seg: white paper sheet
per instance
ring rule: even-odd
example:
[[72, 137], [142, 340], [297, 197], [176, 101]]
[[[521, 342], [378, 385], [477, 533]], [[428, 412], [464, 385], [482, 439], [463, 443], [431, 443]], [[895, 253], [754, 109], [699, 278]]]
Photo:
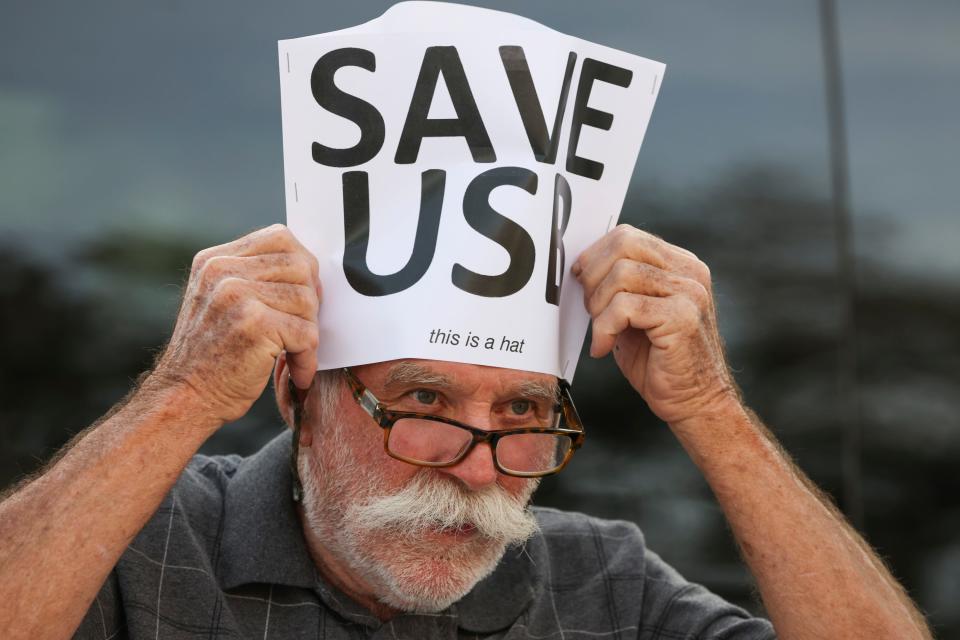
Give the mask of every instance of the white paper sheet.
[[[579, 253], [616, 223], [664, 72], [663, 64], [562, 34], [527, 19], [496, 11], [443, 3], [406, 1], [369, 23], [345, 30], [279, 42], [287, 225], [318, 258], [325, 296], [320, 311], [319, 369], [412, 357], [481, 364], [548, 373], [572, 380], [589, 321], [579, 285], [568, 270]], [[566, 78], [568, 86], [558, 134], [555, 121]], [[580, 132], [575, 149], [570, 148], [571, 130]]]

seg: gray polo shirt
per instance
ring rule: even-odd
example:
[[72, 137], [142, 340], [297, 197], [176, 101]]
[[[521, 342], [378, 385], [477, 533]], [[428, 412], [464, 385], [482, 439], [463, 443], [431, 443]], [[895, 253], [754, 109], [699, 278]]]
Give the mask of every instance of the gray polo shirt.
[[287, 431], [249, 458], [195, 456], [152, 518], [122, 556], [85, 617], [75, 637], [95, 639], [186, 638], [469, 638], [594, 639], [598, 638], [691, 639], [754, 639], [775, 637], [769, 622], [752, 617], [701, 587], [688, 582], [645, 547], [642, 534], [634, 524], [535, 507], [542, 530], [522, 547], [510, 549], [492, 574], [457, 603], [439, 614], [402, 614], [384, 623], [323, 580], [310, 558], [292, 500], [289, 465], [291, 437]]

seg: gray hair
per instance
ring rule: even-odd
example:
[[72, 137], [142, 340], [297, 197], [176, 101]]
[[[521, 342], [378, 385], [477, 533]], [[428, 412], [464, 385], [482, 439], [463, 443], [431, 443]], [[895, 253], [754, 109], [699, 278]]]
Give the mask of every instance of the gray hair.
[[[341, 388], [344, 383], [341, 369], [317, 370], [310, 393], [316, 397], [316, 420], [325, 425], [335, 418], [337, 410]], [[291, 428], [293, 427], [292, 419], [286, 410], [292, 411], [292, 398], [290, 407], [284, 408], [279, 401], [279, 390], [275, 390], [275, 395], [278, 411]]]
[[313, 387], [316, 397], [317, 417], [322, 424], [328, 424], [335, 419], [341, 388], [345, 383], [341, 369], [319, 370], [314, 379]]

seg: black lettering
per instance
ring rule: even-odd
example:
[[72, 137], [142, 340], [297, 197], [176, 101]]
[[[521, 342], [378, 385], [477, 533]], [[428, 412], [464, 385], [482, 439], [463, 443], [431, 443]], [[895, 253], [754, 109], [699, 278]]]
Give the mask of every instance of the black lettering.
[[564, 276], [565, 260], [565, 252], [563, 239], [569, 220], [572, 203], [572, 194], [568, 183], [562, 175], [557, 173], [555, 183], [550, 248], [548, 256], [548, 269], [545, 296], [547, 302], [559, 306], [559, 300]]
[[[468, 82], [456, 48], [452, 46], [434, 46], [426, 49], [394, 161], [399, 164], [410, 164], [416, 161], [424, 137], [464, 137], [469, 147], [474, 162], [495, 162], [496, 156]], [[433, 119], [427, 118], [441, 73], [458, 118], [441, 118]]]
[[552, 164], [556, 159], [561, 127], [577, 55], [573, 52], [569, 52], [553, 126], [552, 133], [548, 134], [544, 114], [530, 71], [523, 48], [518, 46], [500, 46], [499, 52], [532, 150], [537, 161]]
[[414, 244], [411, 255], [404, 267], [390, 275], [378, 275], [370, 271], [367, 260], [369, 237], [369, 189], [367, 172], [351, 171], [343, 173], [345, 247], [343, 261], [343, 267], [347, 281], [358, 293], [368, 296], [385, 296], [403, 291], [419, 281], [430, 266], [435, 253], [445, 187], [445, 170], [432, 169], [422, 172], [421, 202]]
[[510, 263], [503, 273], [496, 275], [478, 274], [458, 264], [453, 265], [452, 280], [455, 286], [469, 293], [486, 297], [503, 297], [511, 295], [524, 287], [531, 277], [535, 262], [535, 248], [533, 240], [523, 227], [494, 210], [489, 203], [489, 196], [495, 188], [507, 185], [521, 188], [533, 195], [537, 193], [538, 180], [536, 172], [520, 167], [498, 167], [481, 173], [472, 180], [466, 189], [463, 202], [463, 216], [473, 229], [502, 246], [510, 254]]
[[582, 126], [590, 126], [606, 131], [611, 128], [613, 121], [613, 114], [591, 108], [587, 106], [594, 81], [600, 81], [626, 88], [632, 80], [632, 71], [586, 57], [583, 62], [576, 95], [567, 152], [566, 169], [572, 173], [596, 180], [601, 178], [604, 167], [602, 163], [577, 156], [576, 153]]
[[345, 93], [334, 85], [334, 76], [337, 70], [345, 66], [356, 66], [374, 72], [376, 67], [375, 55], [367, 50], [356, 48], [342, 48], [327, 53], [315, 63], [311, 76], [311, 89], [316, 102], [327, 111], [352, 121], [360, 128], [360, 140], [351, 148], [331, 148], [316, 142], [312, 143], [312, 156], [315, 162], [332, 167], [351, 167], [365, 163], [377, 155], [383, 145], [385, 134], [384, 120], [378, 110], [371, 104], [355, 96]]

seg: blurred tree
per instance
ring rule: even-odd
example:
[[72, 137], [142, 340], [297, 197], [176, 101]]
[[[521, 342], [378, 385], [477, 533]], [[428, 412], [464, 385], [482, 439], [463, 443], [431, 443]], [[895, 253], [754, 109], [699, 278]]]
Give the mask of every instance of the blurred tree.
[[0, 306], [5, 310], [0, 319], [0, 338], [3, 366], [0, 376], [0, 421], [4, 445], [0, 450], [0, 480], [5, 486], [17, 477], [33, 470], [73, 433], [80, 430], [104, 411], [106, 405], [122, 396], [124, 387], [151, 361], [145, 349], [111, 341], [111, 330], [99, 321], [96, 301], [69, 293], [59, 280], [63, 277], [51, 268], [32, 263], [9, 246], [0, 250]]

